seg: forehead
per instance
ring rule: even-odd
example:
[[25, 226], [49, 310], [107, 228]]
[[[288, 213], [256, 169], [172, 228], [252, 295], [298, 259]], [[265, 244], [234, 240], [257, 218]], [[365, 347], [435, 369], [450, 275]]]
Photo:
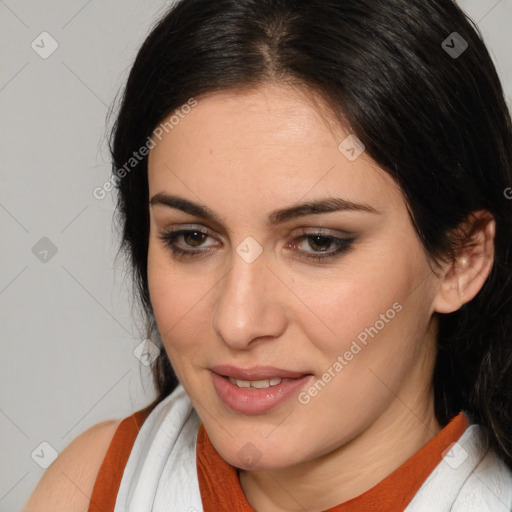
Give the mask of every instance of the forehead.
[[352, 162], [338, 147], [350, 133], [334, 116], [320, 97], [304, 90], [283, 86], [267, 85], [251, 90], [218, 92], [197, 99], [197, 106], [181, 116], [178, 122], [161, 135], [161, 140], [154, 138], [156, 145], [149, 153], [148, 170], [150, 195], [162, 192], [181, 192], [189, 197], [191, 193], [202, 199], [211, 198], [214, 192], [221, 201], [231, 192], [233, 201], [238, 197], [246, 199], [261, 194], [270, 199], [269, 203], [292, 203], [302, 198], [311, 199], [334, 194], [352, 200], [374, 198], [378, 210], [387, 202], [401, 203], [401, 195], [395, 182], [364, 153]]

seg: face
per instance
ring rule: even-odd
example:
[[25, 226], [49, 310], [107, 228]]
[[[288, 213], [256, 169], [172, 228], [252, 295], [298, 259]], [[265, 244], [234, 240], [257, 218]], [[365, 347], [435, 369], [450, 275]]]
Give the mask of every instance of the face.
[[357, 159], [357, 147], [345, 140], [349, 133], [344, 127], [333, 123], [314, 94], [283, 86], [266, 85], [250, 91], [217, 93], [198, 99], [198, 104], [160, 139], [149, 153], [150, 233], [148, 259], [149, 290], [156, 320], [168, 356], [218, 452], [232, 465], [245, 469], [278, 469], [310, 461], [339, 449], [374, 425], [390, 422], [404, 402], [420, 409], [430, 399], [434, 343], [432, 308], [438, 284], [413, 228], [403, 196], [394, 181], [363, 152]]

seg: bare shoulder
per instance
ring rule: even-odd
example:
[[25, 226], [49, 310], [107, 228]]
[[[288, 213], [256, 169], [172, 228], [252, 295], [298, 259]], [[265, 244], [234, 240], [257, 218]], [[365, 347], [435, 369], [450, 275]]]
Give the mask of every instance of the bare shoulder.
[[23, 512], [87, 512], [91, 495], [93, 490], [96, 478], [113, 436], [121, 420], [108, 420], [95, 425], [78, 436], [62, 451], [54, 462], [47, 469], [24, 507]]

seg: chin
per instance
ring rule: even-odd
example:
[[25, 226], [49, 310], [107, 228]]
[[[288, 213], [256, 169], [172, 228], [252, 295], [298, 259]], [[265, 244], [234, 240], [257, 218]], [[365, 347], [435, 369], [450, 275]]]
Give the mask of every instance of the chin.
[[[222, 457], [231, 465], [245, 471], [261, 471], [278, 470], [288, 468], [300, 462], [300, 460], [295, 460], [295, 458], [291, 457], [292, 453], [275, 452], [273, 448], [258, 447], [250, 441], [247, 441], [239, 450], [234, 452], [230, 448], [229, 453], [224, 454], [218, 450]], [[266, 451], [268, 456], [264, 456]]]

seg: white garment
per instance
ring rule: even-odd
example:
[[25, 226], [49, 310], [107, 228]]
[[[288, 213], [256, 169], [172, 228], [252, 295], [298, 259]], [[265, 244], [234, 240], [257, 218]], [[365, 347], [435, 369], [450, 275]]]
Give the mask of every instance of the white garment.
[[[181, 384], [168, 397], [158, 404], [145, 421], [136, 438], [123, 475], [115, 506], [114, 512], [203, 512], [196, 466], [196, 443], [200, 420]], [[490, 450], [482, 443], [481, 430], [477, 424], [468, 427], [459, 440], [423, 484], [407, 508], [405, 512], [512, 512], [512, 471]]]

